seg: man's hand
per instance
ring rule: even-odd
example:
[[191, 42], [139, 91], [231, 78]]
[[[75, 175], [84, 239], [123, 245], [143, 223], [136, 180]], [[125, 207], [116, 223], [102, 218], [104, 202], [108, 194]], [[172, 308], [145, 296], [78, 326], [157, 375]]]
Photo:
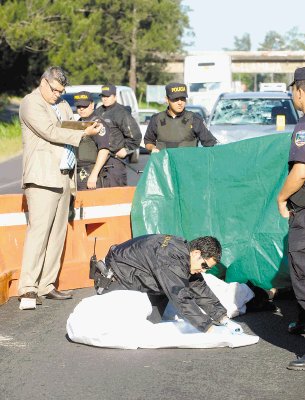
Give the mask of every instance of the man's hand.
[[151, 153], [158, 153], [159, 151], [159, 149], [155, 148], [151, 150]]
[[115, 153], [116, 157], [121, 158], [125, 158], [127, 155], [128, 154], [126, 148], [124, 148], [120, 149], [116, 154]]
[[287, 201], [282, 201], [278, 200], [278, 208], [280, 215], [284, 218], [289, 218], [290, 214], [290, 213], [287, 207]]
[[99, 133], [102, 126], [100, 123], [96, 122], [93, 122], [95, 123], [85, 129], [84, 134], [85, 132], [85, 136], [91, 136], [95, 135]]
[[229, 330], [231, 334], [242, 334], [243, 332], [243, 331], [242, 327], [238, 324], [234, 322], [227, 317], [225, 317], [219, 322], [223, 325]]
[[91, 173], [89, 177], [88, 176], [87, 184], [87, 188], [90, 189], [96, 189], [97, 176]]

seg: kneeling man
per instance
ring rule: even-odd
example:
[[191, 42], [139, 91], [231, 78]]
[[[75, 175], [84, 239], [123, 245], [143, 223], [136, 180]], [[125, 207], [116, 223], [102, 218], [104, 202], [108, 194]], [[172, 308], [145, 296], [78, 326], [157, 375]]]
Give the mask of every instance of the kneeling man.
[[95, 273], [95, 286], [99, 294], [104, 294], [114, 290], [133, 290], [147, 293], [153, 307], [153, 314], [157, 309], [161, 316], [169, 300], [173, 303], [180, 315], [191, 323], [194, 327], [203, 332], [213, 332], [213, 325], [226, 325], [230, 331], [242, 333], [242, 328], [237, 324], [229, 320], [226, 314], [226, 310], [204, 281], [197, 280], [190, 285], [189, 278], [209, 269], [220, 262], [222, 252], [220, 243], [216, 238], [208, 236], [198, 238], [189, 242], [182, 238], [170, 235], [154, 234], [137, 237], [121, 244], [112, 246], [105, 259], [105, 265], [100, 267], [101, 274]]

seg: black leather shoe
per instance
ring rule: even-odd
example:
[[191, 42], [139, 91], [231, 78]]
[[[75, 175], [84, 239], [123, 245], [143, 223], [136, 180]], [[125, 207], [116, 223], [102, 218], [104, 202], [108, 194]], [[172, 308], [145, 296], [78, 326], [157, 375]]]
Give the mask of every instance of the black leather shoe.
[[293, 361], [291, 361], [287, 367], [288, 369], [293, 370], [305, 370], [305, 355], [303, 355], [303, 356]]
[[52, 290], [52, 291], [45, 295], [47, 296], [44, 296], [48, 299], [59, 300], [63, 300], [72, 299], [72, 295], [71, 292], [67, 293], [59, 291], [55, 289]]
[[298, 321], [297, 321], [289, 324], [288, 328], [288, 332], [292, 334], [304, 334], [305, 332], [305, 323], [302, 323]]

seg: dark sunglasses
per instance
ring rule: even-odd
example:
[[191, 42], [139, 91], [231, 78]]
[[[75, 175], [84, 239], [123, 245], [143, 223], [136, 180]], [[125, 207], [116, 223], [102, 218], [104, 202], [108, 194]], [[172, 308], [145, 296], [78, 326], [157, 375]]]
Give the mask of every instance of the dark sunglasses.
[[201, 263], [201, 267], [204, 269], [209, 270], [213, 267], [210, 267], [206, 262], [202, 262], [204, 263]]

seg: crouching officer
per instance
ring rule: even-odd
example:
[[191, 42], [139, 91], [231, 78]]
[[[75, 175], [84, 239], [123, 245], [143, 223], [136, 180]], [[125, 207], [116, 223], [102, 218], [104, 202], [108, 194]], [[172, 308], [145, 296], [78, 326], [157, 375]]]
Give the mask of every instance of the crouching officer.
[[[220, 261], [221, 255], [221, 245], [217, 239], [209, 236], [198, 238], [190, 242], [175, 236], [159, 234], [152, 234], [138, 237], [111, 247], [105, 259], [105, 265], [98, 268], [103, 276], [101, 280], [102, 294], [115, 290], [133, 290], [147, 293], [153, 307], [153, 313], [150, 317], [151, 322], [159, 322], [169, 299], [174, 305], [180, 314], [194, 326], [202, 332], [213, 332], [213, 324], [219, 324], [226, 325], [231, 331], [242, 333], [242, 328], [229, 320], [226, 316], [226, 311], [204, 280], [195, 279], [195, 275], [199, 274], [202, 279], [201, 272], [206, 271]], [[189, 280], [192, 275], [194, 278], [191, 286]], [[202, 314], [201, 307], [206, 313]], [[95, 285], [98, 286], [98, 279]]]
[[80, 117], [79, 121], [99, 121], [102, 125], [100, 132], [92, 138], [89, 136], [85, 136], [81, 141], [77, 153], [77, 189], [80, 190], [94, 189], [103, 187], [103, 171], [102, 169], [109, 157], [110, 142], [109, 131], [109, 127], [106, 122], [96, 116], [94, 112], [94, 101], [91, 93], [84, 91], [74, 94], [74, 104]]
[[185, 110], [187, 91], [186, 85], [181, 83], [171, 83], [166, 86], [166, 101], [168, 105], [167, 110], [153, 115], [148, 126], [144, 137], [144, 141], [146, 149], [151, 152], [157, 152], [162, 149], [166, 148], [187, 147], [197, 147], [199, 140], [202, 145], [208, 147], [213, 146], [218, 142], [208, 129], [201, 117], [195, 113]]
[[[289, 218], [288, 245], [288, 261], [292, 285], [298, 304], [298, 320], [289, 324], [288, 331], [293, 334], [305, 334], [305, 116], [302, 116], [295, 127], [292, 137], [289, 158], [289, 174], [278, 196], [278, 208], [281, 215], [285, 218]], [[291, 83], [293, 100], [296, 109], [305, 113], [305, 67], [296, 69], [294, 76], [294, 81]], [[305, 354], [301, 359], [290, 362], [287, 368], [297, 370], [305, 370]]]
[[110, 84], [102, 86], [101, 96], [103, 104], [94, 111], [98, 117], [103, 118], [110, 127], [110, 146], [111, 156], [105, 167], [105, 172], [104, 187], [125, 186], [127, 185], [127, 180], [126, 165], [119, 159], [124, 159], [134, 151], [139, 148], [142, 136], [139, 126], [128, 110], [122, 105], [117, 103], [116, 90], [116, 86]]

